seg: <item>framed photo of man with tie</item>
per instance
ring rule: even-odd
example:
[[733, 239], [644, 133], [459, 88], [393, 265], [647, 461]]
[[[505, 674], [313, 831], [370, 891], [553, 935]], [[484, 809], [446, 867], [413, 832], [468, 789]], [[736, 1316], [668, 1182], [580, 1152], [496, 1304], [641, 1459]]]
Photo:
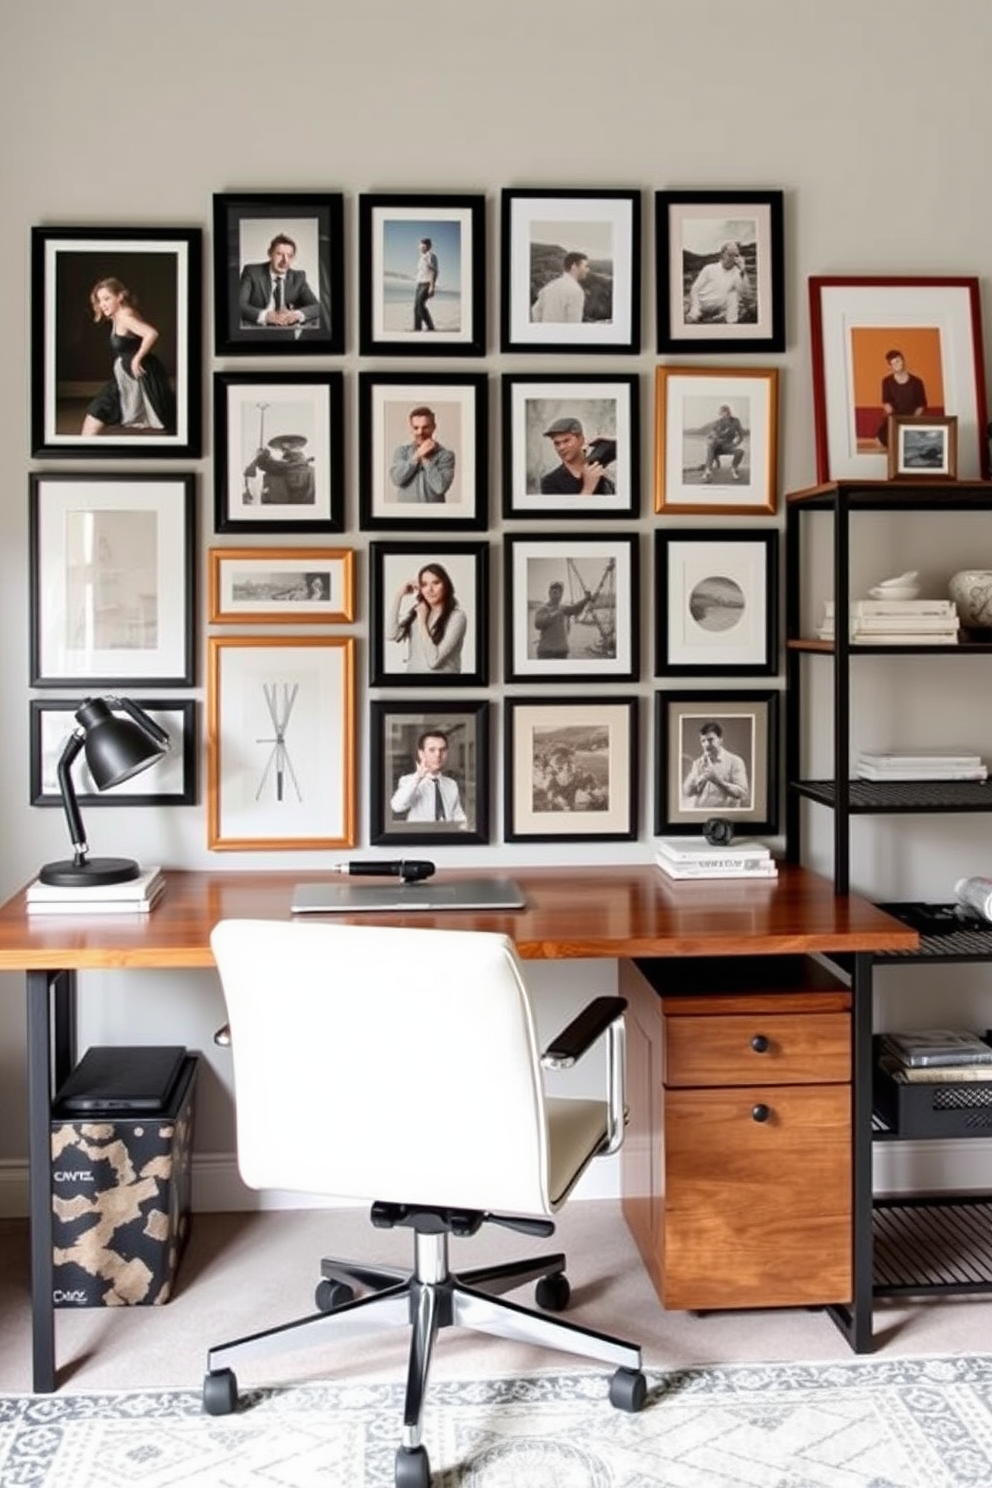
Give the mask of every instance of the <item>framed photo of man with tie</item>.
[[422, 698], [415, 701], [375, 701], [370, 704], [371, 779], [369, 840], [373, 845], [420, 844], [456, 846], [489, 843], [489, 703], [483, 699], [460, 702], [430, 702]]
[[216, 194], [213, 202], [215, 354], [291, 356], [344, 353], [343, 194], [337, 193]]

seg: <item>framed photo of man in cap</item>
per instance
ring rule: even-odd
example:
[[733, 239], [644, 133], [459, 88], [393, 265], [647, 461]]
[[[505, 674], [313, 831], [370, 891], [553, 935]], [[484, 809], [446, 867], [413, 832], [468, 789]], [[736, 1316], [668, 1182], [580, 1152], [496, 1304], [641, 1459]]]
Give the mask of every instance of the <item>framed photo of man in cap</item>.
[[539, 519], [636, 517], [639, 509], [639, 460], [637, 375], [600, 376], [596, 378], [508, 374], [503, 377], [503, 515], [509, 518], [531, 517]]
[[284, 374], [216, 374], [214, 399], [217, 452], [215, 460], [215, 528], [218, 532], [262, 530], [272, 532], [342, 532], [345, 520], [342, 447], [342, 373], [302, 373]]

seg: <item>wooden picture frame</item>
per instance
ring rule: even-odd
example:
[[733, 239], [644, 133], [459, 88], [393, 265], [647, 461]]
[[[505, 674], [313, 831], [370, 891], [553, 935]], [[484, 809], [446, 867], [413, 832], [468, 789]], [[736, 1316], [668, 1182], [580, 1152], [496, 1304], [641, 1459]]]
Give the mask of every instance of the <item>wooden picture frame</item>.
[[638, 802], [638, 708], [636, 697], [572, 697], [551, 701], [515, 696], [506, 700], [504, 754], [506, 777], [503, 836], [507, 842], [630, 841], [637, 836]]
[[655, 408], [655, 512], [672, 514], [775, 515], [778, 503], [777, 451], [778, 443], [778, 368], [743, 368], [659, 367], [656, 371]]
[[558, 683], [638, 680], [639, 669], [638, 539], [636, 533], [608, 533], [530, 536], [515, 534], [503, 537], [506, 641], [505, 679], [512, 682], [541, 680]]
[[[459, 700], [448, 697], [442, 700], [403, 700], [373, 701], [370, 705], [370, 842], [374, 845], [460, 846], [489, 843], [490, 810], [489, 737], [490, 705], [486, 700]], [[438, 766], [439, 782], [436, 787], [431, 774], [422, 771], [430, 765]]]
[[846, 479], [885, 480], [890, 472], [886, 445], [889, 413], [957, 418], [957, 476], [964, 479], [989, 477], [986, 393], [979, 281], [977, 277], [818, 276], [810, 278], [809, 289], [817, 481]]
[[212, 548], [208, 553], [209, 622], [215, 624], [326, 624], [349, 623], [355, 620], [354, 585], [355, 554], [353, 549], [333, 548], [288, 547]]
[[[232, 193], [213, 196], [214, 304], [214, 343], [216, 356], [256, 355], [280, 357], [342, 354], [345, 349], [343, 197], [342, 193]], [[282, 307], [277, 306], [272, 275], [283, 276]]]
[[190, 458], [201, 455], [202, 427], [202, 233], [196, 228], [34, 227], [31, 244], [32, 387], [31, 410], [31, 452], [37, 458], [103, 459]]
[[486, 352], [485, 203], [484, 195], [372, 193], [359, 195], [360, 325], [360, 354], [370, 356], [484, 356]]
[[752, 354], [781, 352], [786, 349], [783, 196], [782, 190], [674, 190], [655, 193], [657, 273], [657, 347], [661, 354]]
[[[76, 758], [71, 773], [78, 801], [87, 808], [105, 806], [166, 807], [195, 805], [197, 801], [197, 764], [199, 752], [197, 721], [198, 704], [192, 699], [140, 698], [140, 708], [170, 735], [171, 749], [147, 769], [107, 791], [98, 790], [88, 770], [84, 752]], [[85, 699], [33, 699], [29, 701], [29, 797], [31, 806], [62, 806], [62, 798], [56, 774], [62, 750], [75, 725], [74, 715]], [[113, 707], [113, 697], [106, 701]]]
[[759, 532], [749, 529], [659, 529], [655, 534], [656, 643], [655, 676], [713, 676], [730, 672], [744, 676], [774, 675], [778, 668], [778, 532]]
[[34, 474], [29, 477], [30, 686], [39, 687], [94, 687], [124, 689], [145, 686], [193, 686], [195, 679], [196, 507], [193, 475], [80, 474]]
[[[775, 691], [720, 691], [716, 693], [666, 691], [655, 694], [656, 777], [654, 834], [659, 835], [699, 835], [706, 820], [718, 816], [745, 830], [747, 836], [776, 834], [778, 827], [779, 692]], [[706, 777], [706, 770], [696, 763], [713, 747], [704, 743], [704, 735], [733, 757], [715, 771], [727, 782], [723, 788]]]
[[207, 846], [212, 850], [299, 850], [350, 847], [355, 843], [354, 641], [353, 637], [263, 636], [208, 637]]
[[[380, 541], [369, 544], [370, 636], [370, 686], [431, 688], [444, 687], [485, 686], [488, 680], [488, 545], [482, 542], [404, 543]], [[422, 592], [438, 605], [434, 613], [421, 627], [417, 594]], [[455, 603], [447, 609], [449, 596]]]
[[639, 388], [636, 374], [605, 374], [597, 376], [510, 373], [502, 378], [503, 458], [503, 515], [508, 518], [555, 520], [632, 518], [639, 514], [640, 494]]
[[888, 415], [888, 480], [928, 482], [957, 480], [957, 416], [931, 416]]

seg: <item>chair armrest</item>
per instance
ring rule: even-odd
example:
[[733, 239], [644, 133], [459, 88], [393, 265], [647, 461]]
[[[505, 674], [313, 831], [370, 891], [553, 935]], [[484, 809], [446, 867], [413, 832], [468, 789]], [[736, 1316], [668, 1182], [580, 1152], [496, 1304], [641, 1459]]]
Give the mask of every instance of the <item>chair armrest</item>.
[[611, 1025], [621, 1018], [627, 1006], [626, 998], [616, 996], [603, 996], [594, 999], [560, 1032], [555, 1036], [542, 1053], [541, 1064], [546, 1069], [565, 1069], [573, 1067], [577, 1060], [583, 1056]]

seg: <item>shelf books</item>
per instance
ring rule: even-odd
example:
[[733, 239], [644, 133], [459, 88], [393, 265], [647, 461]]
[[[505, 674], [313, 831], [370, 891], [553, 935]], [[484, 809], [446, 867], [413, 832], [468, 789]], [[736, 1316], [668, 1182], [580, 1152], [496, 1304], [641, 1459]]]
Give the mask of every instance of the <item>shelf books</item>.
[[952, 1067], [983, 1066], [992, 1078], [992, 1046], [979, 1035], [969, 1030], [953, 1029], [926, 1029], [907, 1032], [894, 1032], [881, 1034], [881, 1050], [883, 1055], [892, 1057], [905, 1069]]
[[[849, 605], [850, 642], [857, 644], [957, 644], [960, 627], [959, 617], [954, 601], [937, 599], [921, 600], [854, 600]], [[833, 600], [825, 603], [824, 619], [817, 632], [820, 639], [831, 640], [835, 638], [835, 608]]]
[[879, 1059], [879, 1067], [896, 1083], [905, 1084], [992, 1083], [992, 1067], [987, 1063], [912, 1067], [904, 1065], [892, 1055], [883, 1054]]
[[855, 773], [858, 778], [871, 781], [898, 780], [985, 780], [988, 775], [987, 767], [978, 753], [955, 752], [910, 753], [897, 751], [887, 752], [860, 751], [855, 762]]
[[655, 863], [672, 879], [744, 877], [772, 878], [777, 876], [777, 864], [766, 845], [755, 842], [735, 842], [722, 847], [710, 844], [704, 838], [656, 838]]
[[145, 870], [135, 879], [119, 884], [96, 885], [78, 888], [49, 885], [35, 879], [28, 887], [25, 896], [27, 914], [74, 914], [78, 915], [124, 913], [146, 913], [151, 909], [165, 888], [165, 879], [161, 867], [157, 866]]

